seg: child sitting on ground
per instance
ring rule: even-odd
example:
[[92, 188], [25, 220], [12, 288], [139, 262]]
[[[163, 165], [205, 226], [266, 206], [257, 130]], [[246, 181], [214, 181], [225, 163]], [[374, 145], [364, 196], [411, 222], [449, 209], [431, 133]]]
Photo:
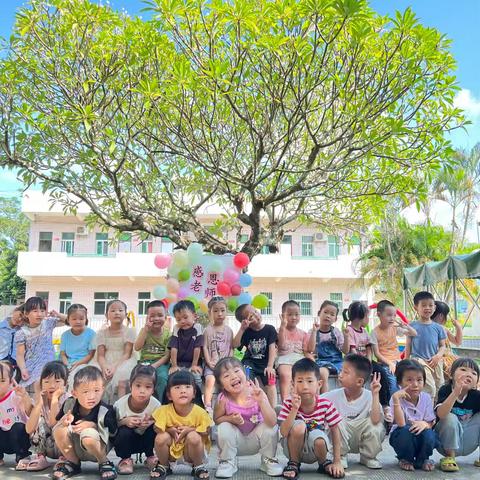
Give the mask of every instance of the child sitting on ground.
[[26, 430], [30, 437], [32, 447], [36, 454], [36, 457], [32, 458], [27, 468], [27, 471], [42, 471], [50, 467], [47, 457], [58, 459], [61, 454], [54, 441], [52, 429], [56, 422], [56, 417], [62, 404], [69, 396], [66, 392], [68, 377], [68, 371], [65, 365], [59, 361], [54, 361], [46, 364], [43, 369], [40, 377], [40, 381], [35, 390], [34, 405], [26, 425]]
[[[448, 383], [441, 387], [438, 393], [438, 402], [436, 408], [438, 420], [435, 430], [439, 436], [440, 446], [437, 451], [446, 456], [440, 460], [440, 469], [445, 472], [455, 472], [459, 470], [455, 457], [468, 455], [475, 451], [480, 445], [480, 391], [476, 389], [480, 374], [479, 367], [475, 360], [468, 358], [459, 358], [453, 362], [450, 373], [452, 378]], [[480, 460], [476, 460], [474, 465], [480, 468]]]
[[[295, 363], [292, 368], [292, 395], [283, 403], [278, 419], [281, 424], [280, 428], [282, 448], [289, 461], [283, 472], [283, 477], [289, 479], [297, 479], [300, 472], [301, 462], [310, 463], [319, 462], [318, 473], [325, 473], [334, 478], [341, 478], [345, 475], [341, 460], [341, 436], [339, 428], [341, 417], [333, 404], [327, 399], [320, 397], [319, 392], [321, 385], [319, 366], [312, 360], [305, 358]], [[327, 454], [331, 448], [329, 437], [324, 429], [329, 428], [333, 453], [333, 462], [327, 459]]]
[[316, 356], [316, 362], [320, 369], [321, 381], [322, 379], [321, 393], [326, 393], [329, 389], [328, 383], [329, 375], [338, 375], [341, 370], [343, 361], [342, 352], [347, 353], [349, 345], [345, 343], [344, 337], [341, 331], [333, 325], [337, 319], [339, 309], [337, 303], [327, 300], [321, 304], [318, 314], [318, 321], [314, 323], [307, 348], [310, 352], [314, 352]]
[[397, 384], [402, 388], [391, 396], [391, 407], [394, 413], [394, 424], [390, 433], [390, 444], [393, 448], [399, 461], [399, 465], [402, 470], [409, 471], [420, 468], [425, 471], [433, 471], [436, 465], [430, 458], [437, 443], [437, 439], [432, 427], [435, 421], [435, 415], [431, 398], [423, 389], [425, 384], [425, 371], [422, 365], [414, 360], [402, 360], [397, 364], [396, 371]]
[[140, 331], [134, 345], [135, 351], [140, 351], [140, 356], [139, 363], [146, 365], [151, 365], [156, 371], [155, 396], [161, 402], [168, 378], [168, 374], [170, 367], [170, 351], [168, 347], [171, 335], [169, 328], [165, 324], [167, 317], [167, 311], [164, 303], [158, 299], [148, 303], [146, 310], [146, 324]]
[[437, 323], [433, 322], [431, 318], [435, 310], [435, 304], [433, 295], [429, 292], [423, 291], [414, 295], [414, 308], [419, 317], [417, 321], [411, 322], [410, 326], [416, 330], [417, 335], [413, 337], [407, 337], [405, 352], [405, 358], [411, 358], [416, 360], [425, 368], [426, 378], [425, 391], [431, 396], [432, 400], [436, 397], [437, 391], [444, 382], [443, 369], [443, 357], [446, 347], [446, 334], [443, 327]]
[[197, 321], [194, 303], [188, 300], [181, 300], [174, 305], [173, 312], [177, 323], [173, 330], [169, 343], [171, 366], [169, 372], [171, 374], [182, 369], [188, 369], [192, 374], [199, 389], [203, 387], [202, 376], [203, 370], [200, 361], [204, 340], [202, 327]]
[[130, 379], [130, 393], [121, 398], [114, 404], [118, 425], [118, 431], [114, 440], [115, 453], [121, 459], [117, 468], [119, 474], [124, 475], [133, 474], [133, 465], [132, 454], [145, 454], [147, 467], [151, 470], [156, 464], [156, 458], [153, 452], [154, 443], [156, 434], [153, 427], [154, 422], [152, 414], [162, 404], [153, 396], [156, 380], [156, 372], [152, 366], [139, 364], [133, 369]]
[[342, 436], [342, 464], [346, 469], [347, 463], [347, 453], [360, 453], [360, 463], [371, 469], [381, 468], [381, 464], [376, 457], [382, 450], [382, 443], [385, 436], [385, 431], [381, 406], [379, 401], [380, 377], [378, 373], [374, 375], [370, 385], [370, 390], [365, 389], [365, 384], [370, 378], [372, 371], [371, 363], [366, 357], [356, 354], [350, 354], [345, 357], [342, 369], [339, 375], [339, 380], [342, 388], [330, 391], [321, 396], [331, 401], [337, 410], [342, 414], [343, 420], [340, 425]]
[[76, 373], [73, 383], [72, 397], [67, 399], [63, 404], [56, 418], [57, 422], [53, 430], [55, 442], [65, 459], [60, 460], [54, 467], [52, 476], [53, 480], [62, 480], [81, 473], [81, 461], [90, 461], [98, 463], [101, 480], [114, 480], [117, 476], [114, 464], [106, 457], [111, 447], [111, 441], [117, 430], [117, 422], [114, 408], [103, 403], [102, 398], [105, 389], [103, 373], [95, 366], [87, 366]]
[[276, 414], [270, 404], [264, 391], [259, 388], [258, 381], [253, 382], [247, 380], [244, 368], [241, 362], [234, 357], [221, 359], [215, 368], [214, 372], [217, 385], [221, 391], [214, 412], [214, 419], [218, 427], [219, 466], [216, 472], [216, 478], [231, 478], [237, 471], [237, 456], [261, 453], [261, 464], [260, 469], [270, 476], [280, 476], [283, 470], [276, 458], [276, 452], [278, 441], [278, 428], [276, 424]]
[[309, 354], [308, 345], [308, 341], [310, 337], [307, 333], [297, 327], [300, 319], [300, 306], [295, 300], [289, 300], [283, 303], [281, 310], [280, 321], [281, 321], [278, 333], [278, 371], [280, 382], [280, 390], [281, 400], [284, 401], [288, 396], [291, 386], [291, 370], [294, 363]]
[[275, 408], [277, 395], [276, 384], [276, 377], [274, 368], [274, 364], [276, 356], [276, 349], [277, 333], [275, 329], [272, 325], [264, 325], [260, 314], [252, 305], [244, 304], [238, 307], [235, 311], [235, 317], [241, 324], [239, 329], [233, 340], [233, 347], [241, 349], [245, 347], [246, 349], [242, 362], [245, 366], [250, 367], [251, 371], [249, 379], [253, 380], [257, 377], [265, 389], [272, 408]]

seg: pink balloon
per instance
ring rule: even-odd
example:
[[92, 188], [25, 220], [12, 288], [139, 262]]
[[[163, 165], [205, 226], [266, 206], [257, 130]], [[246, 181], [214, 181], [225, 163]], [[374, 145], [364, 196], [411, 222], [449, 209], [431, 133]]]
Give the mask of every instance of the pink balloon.
[[231, 285], [235, 284], [238, 280], [240, 275], [239, 272], [232, 268], [227, 268], [229, 269], [226, 269], [223, 275], [223, 281]]
[[180, 287], [179, 282], [174, 278], [169, 278], [166, 283], [168, 293], [177, 293]]
[[170, 265], [171, 261], [171, 256], [170, 254], [166, 254], [162, 253], [164, 254], [157, 254], [154, 259], [154, 263], [157, 268], [162, 269], [166, 268]]
[[178, 290], [177, 297], [179, 299], [185, 299], [189, 294], [188, 288], [182, 287]]
[[242, 288], [240, 285], [236, 284], [233, 284], [231, 288], [231, 295], [236, 296], [240, 295], [242, 292]]
[[217, 291], [219, 295], [225, 296], [229, 296], [231, 295], [231, 291], [230, 286], [228, 283], [224, 282], [219, 282], [217, 285]]
[[238, 268], [242, 269], [246, 267], [250, 262], [250, 259], [246, 253], [240, 252], [235, 255], [233, 259], [234, 265]]

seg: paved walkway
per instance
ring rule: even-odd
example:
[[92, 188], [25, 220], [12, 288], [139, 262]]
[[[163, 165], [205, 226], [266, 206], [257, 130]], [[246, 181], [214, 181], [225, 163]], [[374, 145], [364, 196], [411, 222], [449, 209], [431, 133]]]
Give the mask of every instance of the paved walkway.
[[[451, 474], [443, 473], [438, 469], [430, 473], [419, 471], [414, 473], [401, 471], [397, 466], [393, 451], [386, 440], [384, 450], [379, 456], [384, 468], [380, 470], [370, 470], [358, 464], [358, 455], [349, 455], [349, 467], [345, 474], [348, 479], [371, 480], [383, 479], [394, 480], [417, 479], [440, 480], [473, 480], [480, 479], [480, 468], [474, 467], [473, 463], [478, 457], [478, 453], [459, 459], [460, 472]], [[240, 467], [239, 472], [235, 475], [234, 480], [251, 480], [255, 479], [268, 480], [267, 476], [257, 469], [260, 463], [260, 456], [239, 457], [239, 463]], [[11, 480], [45, 479], [50, 477], [51, 470], [37, 473], [15, 472], [13, 456], [5, 456], [6, 466], [0, 468], [0, 475]], [[98, 473], [94, 463], [83, 463], [83, 474], [74, 478], [80, 480], [98, 479]], [[303, 464], [300, 479], [327, 478], [316, 473], [316, 465], [307, 465]], [[174, 480], [181, 480], [190, 479], [190, 468], [184, 465], [180, 465], [174, 468], [174, 476], [168, 478]], [[133, 480], [148, 479], [148, 471], [144, 466], [136, 465], [134, 474], [130, 476], [118, 477]], [[211, 460], [210, 467], [212, 480], [214, 477], [214, 470], [216, 466], [216, 451], [214, 447], [210, 456]], [[286, 459], [283, 455], [279, 455], [279, 461], [286, 463]], [[440, 457], [436, 452], [434, 458], [437, 462]]]

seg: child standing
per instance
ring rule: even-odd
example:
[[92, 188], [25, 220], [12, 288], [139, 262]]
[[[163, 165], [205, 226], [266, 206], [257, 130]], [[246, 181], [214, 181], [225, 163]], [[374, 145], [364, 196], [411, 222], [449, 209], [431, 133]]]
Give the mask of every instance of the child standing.
[[189, 369], [192, 374], [199, 389], [202, 389], [202, 374], [203, 370], [200, 364], [200, 358], [204, 340], [202, 326], [196, 322], [196, 314], [194, 304], [188, 300], [181, 300], [174, 305], [173, 309], [173, 313], [177, 322], [169, 342], [170, 356], [171, 366], [169, 372], [170, 374], [182, 369]]
[[308, 342], [311, 335], [296, 327], [300, 319], [300, 306], [295, 300], [288, 300], [282, 304], [280, 319], [281, 323], [278, 333], [278, 371], [280, 382], [280, 391], [282, 402], [286, 399], [289, 393], [291, 385], [291, 373], [292, 365], [297, 361], [303, 358], [311, 352], [308, 348]]
[[327, 300], [322, 303], [318, 312], [318, 321], [314, 323], [308, 345], [308, 351], [316, 353], [316, 362], [320, 369], [320, 374], [322, 382], [321, 393], [328, 392], [328, 379], [330, 374], [334, 375], [338, 375], [341, 370], [343, 361], [342, 352], [348, 353], [349, 345], [345, 343], [344, 337], [341, 331], [333, 325], [337, 319], [339, 309], [337, 303]]
[[197, 387], [192, 373], [186, 370], [180, 370], [169, 376], [166, 391], [166, 396], [169, 403], [158, 408], [153, 414], [157, 434], [155, 440], [155, 450], [158, 460], [149, 477], [162, 480], [172, 473], [170, 466], [170, 461], [176, 461], [182, 458], [188, 463], [192, 464], [192, 476], [197, 479], [209, 479], [209, 474], [206, 464], [207, 460], [206, 451], [210, 450], [211, 444], [209, 434], [212, 421], [207, 412], [194, 401], [201, 403], [201, 394]]
[[114, 464], [108, 460], [107, 455], [111, 447], [111, 439], [117, 431], [117, 424], [116, 417], [113, 407], [105, 404], [101, 400], [105, 389], [104, 385], [105, 381], [101, 371], [97, 367], [89, 365], [77, 371], [73, 383], [72, 397], [67, 399], [63, 404], [56, 418], [57, 422], [53, 430], [55, 443], [66, 460], [61, 460], [54, 466], [52, 478], [56, 480], [62, 480], [81, 473], [81, 461], [88, 461], [97, 462], [99, 466], [100, 478], [104, 480], [114, 480], [117, 476]]
[[425, 371], [422, 365], [414, 360], [402, 360], [397, 364], [396, 371], [397, 384], [402, 388], [392, 395], [391, 404], [394, 414], [394, 424], [390, 433], [390, 444], [393, 448], [399, 460], [399, 465], [402, 470], [409, 471], [420, 468], [425, 471], [433, 471], [436, 465], [430, 458], [437, 443], [437, 439], [435, 433], [432, 429], [435, 419], [435, 415], [431, 398], [423, 389], [425, 384]]
[[135, 341], [135, 331], [127, 327], [123, 324], [127, 316], [127, 306], [122, 300], [111, 300], [106, 307], [106, 315], [109, 326], [99, 331], [96, 338], [97, 350], [97, 360], [106, 381], [107, 381], [106, 397], [110, 402], [115, 396], [115, 390], [118, 389], [118, 397], [124, 396], [127, 390], [129, 377], [132, 370], [136, 364], [136, 359], [133, 353], [133, 345]]
[[376, 457], [382, 451], [382, 443], [385, 436], [385, 431], [381, 406], [379, 401], [380, 377], [378, 373], [374, 374], [370, 386], [370, 390], [365, 389], [365, 383], [370, 379], [372, 371], [372, 365], [366, 357], [356, 354], [350, 354], [345, 357], [339, 378], [342, 388], [325, 393], [322, 397], [331, 401], [337, 410], [342, 413], [343, 419], [340, 425], [342, 436], [342, 466], [347, 467], [347, 453], [360, 453], [360, 463], [371, 469], [378, 469], [382, 467]]
[[[341, 478], [345, 475], [341, 462], [341, 436], [339, 428], [339, 424], [342, 418], [332, 403], [327, 399], [320, 397], [319, 392], [321, 385], [319, 366], [312, 360], [305, 358], [295, 363], [292, 368], [292, 380], [293, 384], [291, 397], [284, 401], [277, 419], [281, 422], [280, 431], [282, 437], [281, 441], [285, 455], [289, 460], [283, 472], [283, 478], [296, 479], [300, 472], [301, 462], [310, 463], [319, 462], [317, 473], [325, 473], [334, 478]], [[333, 463], [327, 459], [327, 453], [332, 448], [333, 452]], [[329, 437], [325, 430], [328, 426], [333, 447], [330, 446]]]
[[429, 393], [433, 400], [436, 396], [437, 391], [444, 382], [443, 369], [443, 357], [446, 347], [446, 334], [444, 328], [440, 325], [432, 321], [431, 318], [435, 310], [435, 304], [433, 295], [425, 291], [419, 292], [414, 296], [414, 308], [419, 317], [418, 321], [411, 322], [411, 327], [415, 329], [418, 334], [414, 337], [407, 337], [405, 352], [405, 358], [412, 358], [416, 360], [425, 368], [426, 376], [426, 381], [425, 390]]
[[147, 317], [145, 326], [140, 331], [134, 345], [135, 351], [140, 351], [140, 356], [139, 363], [146, 365], [151, 365], [156, 371], [155, 396], [161, 403], [167, 380], [169, 369], [170, 351], [168, 347], [171, 335], [170, 331], [165, 324], [167, 317], [167, 313], [165, 305], [162, 301], [156, 300], [148, 303], [146, 310]]
[[116, 455], [121, 458], [117, 468], [119, 474], [133, 474], [133, 463], [131, 455], [137, 453], [146, 455], [146, 464], [149, 468], [153, 468], [157, 462], [153, 452], [153, 448], [156, 435], [153, 426], [154, 422], [152, 414], [162, 404], [153, 396], [156, 379], [155, 369], [151, 366], [139, 364], [133, 369], [130, 379], [130, 393], [121, 398], [114, 404], [119, 428], [114, 440], [114, 444]]
[[263, 325], [260, 313], [251, 305], [245, 304], [238, 307], [235, 312], [235, 317], [241, 324], [239, 329], [233, 340], [233, 347], [242, 349], [244, 346], [246, 349], [242, 362], [251, 369], [250, 380], [258, 378], [266, 390], [267, 395], [272, 408], [275, 408], [277, 395], [274, 365], [276, 354], [276, 349], [277, 333], [275, 329], [272, 325]]
[[50, 466], [46, 457], [58, 459], [61, 454], [54, 442], [53, 433], [52, 429], [55, 424], [60, 407], [69, 395], [66, 392], [68, 376], [68, 371], [65, 365], [59, 361], [54, 361], [46, 364], [43, 369], [40, 377], [40, 381], [35, 390], [34, 406], [26, 423], [26, 431], [30, 436], [31, 445], [36, 454], [36, 458], [32, 458], [27, 468], [27, 471], [42, 471]]
[[[474, 360], [467, 358], [459, 358], [452, 363], [451, 374], [451, 380], [439, 389], [436, 411], [439, 420], [435, 428], [438, 433], [441, 447], [437, 450], [446, 456], [440, 460], [440, 469], [445, 472], [454, 472], [460, 470], [454, 457], [468, 455], [476, 450], [480, 445], [480, 391], [476, 389], [480, 374], [478, 365]], [[474, 466], [480, 466], [480, 461], [476, 461]]]
[[206, 327], [204, 334], [204, 343], [203, 350], [205, 362], [204, 376], [205, 378], [205, 389], [204, 393], [205, 407], [208, 413], [213, 414], [212, 407], [212, 400], [215, 383], [214, 368], [220, 359], [232, 356], [233, 352], [232, 346], [233, 332], [229, 326], [225, 325], [226, 313], [227, 311], [225, 299], [219, 295], [210, 299], [208, 303], [208, 312], [211, 324]]
[[43, 299], [39, 297], [30, 297], [25, 303], [24, 310], [24, 314], [26, 322], [15, 334], [15, 341], [17, 349], [17, 364], [20, 369], [22, 378], [21, 385], [27, 387], [38, 381], [44, 365], [55, 358], [52, 335], [54, 328], [63, 325], [66, 317], [54, 311], [50, 312], [50, 316], [47, 317], [46, 305]]
[[271, 406], [265, 393], [258, 387], [258, 379], [254, 382], [247, 380], [244, 368], [241, 362], [234, 357], [221, 359], [217, 364], [214, 373], [217, 384], [221, 390], [218, 401], [215, 406], [214, 419], [218, 427], [219, 464], [216, 474], [216, 478], [231, 478], [237, 471], [237, 456], [261, 453], [261, 463], [260, 470], [271, 476], [281, 476], [283, 469], [275, 458], [278, 440], [278, 429], [276, 425], [276, 414]]
[[16, 365], [16, 345], [14, 340], [15, 334], [23, 324], [24, 320], [23, 310], [24, 308], [24, 304], [18, 306], [13, 310], [12, 314], [0, 323], [0, 361], [9, 361], [12, 365]]

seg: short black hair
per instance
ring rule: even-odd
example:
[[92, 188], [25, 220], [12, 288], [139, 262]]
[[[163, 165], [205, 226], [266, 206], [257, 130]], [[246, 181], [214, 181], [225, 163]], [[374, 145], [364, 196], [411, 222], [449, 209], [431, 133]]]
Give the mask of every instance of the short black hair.
[[378, 302], [377, 305], [376, 309], [378, 313], [383, 313], [383, 312], [386, 308], [391, 307], [396, 308], [394, 304], [388, 300], [382, 300]]
[[311, 372], [315, 373], [317, 380], [320, 380], [320, 369], [318, 365], [312, 360], [308, 358], [303, 358], [294, 363], [292, 367], [292, 381], [298, 373], [307, 373]]
[[285, 313], [286, 309], [289, 307], [296, 307], [300, 308], [300, 306], [298, 302], [294, 300], [287, 300], [282, 304], [281, 309], [282, 314]]
[[397, 363], [395, 373], [396, 380], [398, 385], [400, 386], [406, 371], [411, 371], [422, 372], [424, 384], [426, 381], [426, 373], [424, 368], [418, 361], [411, 359], [405, 359]]
[[85, 324], [88, 325], [88, 313], [87, 309], [84, 305], [77, 303], [74, 304], [70, 305], [67, 310], [67, 317], [65, 321], [65, 325], [69, 325], [69, 317], [74, 313], [79, 310], [85, 310], [86, 322]]
[[157, 378], [156, 369], [150, 365], [137, 364], [131, 372], [129, 381], [130, 387], [138, 377], [145, 377], [150, 378], [155, 386]]
[[432, 319], [436, 318], [437, 316], [442, 315], [446, 318], [447, 318], [450, 312], [450, 308], [447, 303], [440, 301], [435, 301], [435, 310], [432, 316]]
[[60, 361], [56, 360], [57, 361], [52, 361], [45, 364], [41, 372], [40, 379], [40, 386], [43, 380], [52, 376], [56, 379], [62, 379], [66, 385], [68, 381], [68, 370], [66, 366]]
[[36, 309], [45, 310], [47, 309], [46, 302], [41, 297], [37, 296], [33, 296], [33, 297], [28, 298], [24, 305], [24, 313], [27, 314]]
[[224, 388], [221, 384], [220, 378], [224, 370], [235, 367], [241, 368], [245, 374], [245, 366], [235, 357], [224, 357], [217, 362], [213, 371], [216, 383], [220, 390]]
[[454, 374], [457, 369], [461, 367], [465, 367], [470, 368], [475, 372], [477, 376], [477, 381], [480, 377], [480, 369], [476, 361], [470, 358], [466, 357], [458, 357], [452, 364], [450, 371], [450, 376], [449, 383], [452, 384], [453, 382]]
[[344, 309], [342, 313], [345, 322], [349, 322], [355, 319], [361, 319], [365, 318], [368, 314], [368, 307], [365, 302], [359, 301], [354, 301], [349, 305], [348, 309]]
[[339, 307], [337, 303], [330, 300], [327, 300], [323, 301], [319, 308], [318, 315], [319, 315], [324, 308], [328, 306], [332, 306], [332, 307], [336, 308], [337, 314], [338, 316], [339, 311]]
[[372, 364], [370, 360], [365, 356], [354, 353], [350, 353], [344, 357], [344, 363], [349, 363], [353, 368], [358, 376], [362, 378], [366, 383], [371, 376], [372, 372]]
[[430, 292], [426, 291], [422, 291], [415, 294], [413, 299], [414, 303], [414, 305], [418, 305], [420, 301], [425, 300], [434, 300], [434, 297]]
[[189, 300], [180, 300], [174, 305], [173, 310], [173, 314], [181, 312], [183, 310], [188, 310], [195, 314], [196, 312], [195, 307], [193, 302]]
[[244, 319], [244, 313], [245, 309], [250, 305], [248, 304], [243, 304], [239, 306], [238, 306], [235, 311], [235, 318], [240, 322], [242, 322]]
[[87, 366], [77, 371], [74, 377], [73, 384], [73, 389], [77, 388], [80, 384], [85, 383], [94, 382], [100, 380], [104, 383], [104, 379], [103, 375], [101, 371], [98, 367], [91, 365], [87, 365]]
[[146, 307], [146, 311], [147, 315], [150, 308], [161, 307], [163, 307], [166, 311], [167, 309], [166, 305], [163, 301], [159, 300], [154, 300], [150, 302], [149, 302]]
[[167, 404], [172, 402], [168, 399], [168, 395], [172, 387], [180, 385], [189, 385], [193, 386], [195, 394], [194, 397], [193, 402], [202, 408], [204, 408], [204, 404], [202, 398], [202, 394], [200, 390], [196, 384], [195, 379], [192, 373], [188, 370], [183, 369], [175, 372], [170, 375], [167, 380], [167, 384], [163, 395], [162, 404]]

